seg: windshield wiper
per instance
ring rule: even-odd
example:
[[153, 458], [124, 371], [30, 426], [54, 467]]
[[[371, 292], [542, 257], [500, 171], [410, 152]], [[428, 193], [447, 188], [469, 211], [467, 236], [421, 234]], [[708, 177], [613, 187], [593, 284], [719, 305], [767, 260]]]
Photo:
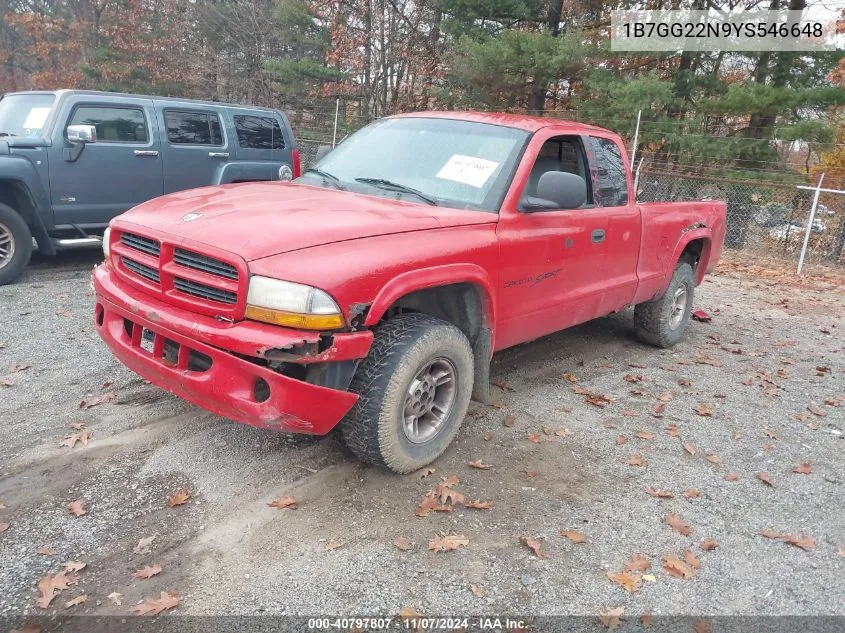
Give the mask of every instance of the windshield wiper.
[[341, 183], [341, 180], [335, 175], [317, 168], [310, 168], [305, 171], [306, 174], [310, 172], [322, 177], [324, 181], [327, 181], [332, 183], [339, 189], [343, 190], [344, 188]]
[[405, 193], [413, 194], [430, 205], [437, 206], [438, 202], [433, 198], [418, 190], [402, 184], [393, 182], [385, 179], [375, 178], [355, 178], [355, 182], [360, 182], [384, 189]]

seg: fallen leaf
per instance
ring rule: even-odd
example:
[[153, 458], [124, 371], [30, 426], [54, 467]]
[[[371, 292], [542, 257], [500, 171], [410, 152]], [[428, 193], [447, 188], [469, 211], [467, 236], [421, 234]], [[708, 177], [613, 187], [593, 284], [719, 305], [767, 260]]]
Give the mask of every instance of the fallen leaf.
[[344, 546], [345, 542], [328, 541], [324, 546], [324, 551], [332, 551], [340, 548]]
[[577, 530], [561, 530], [560, 535], [567, 538], [574, 544], [581, 544], [586, 542], [586, 535], [581, 532]]
[[712, 629], [710, 624], [703, 620], [696, 620], [693, 629], [694, 633], [711, 633]]
[[633, 554], [631, 558], [622, 570], [625, 572], [644, 572], [650, 568], [651, 566], [650, 560], [641, 554]]
[[625, 463], [632, 466], [643, 467], [648, 466], [648, 463], [645, 459], [642, 454], [633, 454]]
[[712, 551], [718, 547], [718, 542], [714, 539], [705, 539], [700, 543], [699, 547], [704, 551]]
[[172, 592], [166, 592], [162, 591], [159, 598], [144, 598], [142, 602], [134, 607], [133, 610], [138, 616], [154, 616], [159, 614], [166, 610], [176, 607], [180, 602], [180, 597], [178, 593]]
[[411, 549], [411, 545], [407, 538], [399, 536], [393, 541], [393, 545], [398, 549], [405, 551]]
[[10, 524], [8, 523], [0, 523], [0, 534], [1, 534], [7, 530], [10, 526]]
[[792, 472], [800, 474], [811, 474], [813, 471], [812, 465], [808, 462], [806, 462], [798, 465], [793, 468]]
[[38, 555], [51, 556], [57, 554], [57, 550], [51, 547], [46, 546], [42, 546], [37, 548], [36, 552]]
[[687, 499], [696, 499], [700, 497], [700, 490], [693, 488], [685, 490], [682, 496]]
[[87, 445], [89, 441], [93, 438], [93, 432], [89, 431], [83, 431], [83, 432], [65, 437], [65, 439], [58, 445], [61, 447], [66, 447], [73, 448], [77, 442], [81, 442], [83, 445]]
[[88, 599], [87, 595], [83, 594], [71, 600], [65, 602], [65, 609], [70, 608], [86, 603]]
[[773, 432], [767, 429], [763, 431], [765, 432], [764, 433], [769, 439], [780, 440], [782, 439]]
[[75, 430], [80, 430], [84, 428], [85, 427], [85, 423], [81, 422], [70, 422], [67, 424], [68, 428]]
[[623, 445], [627, 443], [628, 439], [623, 435], [621, 435], [616, 438], [616, 444], [619, 445]]
[[417, 618], [424, 617], [422, 613], [411, 607], [402, 607], [398, 614], [399, 618], [404, 620]]
[[762, 531], [761, 530], [760, 535], [769, 539], [781, 539], [785, 536], [781, 534], [770, 529], [766, 529]]
[[11, 373], [17, 373], [25, 370], [31, 367], [31, 365], [27, 363], [16, 363], [18, 364], [13, 364], [9, 366], [8, 371]]
[[807, 408], [810, 413], [812, 413], [817, 416], [821, 417], [825, 417], [827, 414], [826, 412], [816, 407], [812, 406], [808, 406]]
[[699, 403], [695, 408], [694, 406], [694, 411], [700, 416], [708, 417], [712, 417], [714, 410], [712, 406], [704, 403]]
[[621, 411], [621, 415], [628, 417], [636, 417], [638, 416], [638, 412], [636, 410], [628, 409], [624, 409]]
[[669, 424], [665, 429], [666, 433], [671, 437], [678, 437], [678, 429], [676, 425], [674, 424]]
[[444, 552], [457, 550], [460, 546], [468, 546], [469, 542], [468, 538], [461, 534], [454, 534], [441, 537], [436, 537], [430, 540], [428, 544], [429, 550], [436, 552]]
[[137, 579], [147, 579], [160, 573], [162, 570], [161, 566], [157, 565], [148, 565], [134, 572], [133, 576]]
[[700, 364], [704, 364], [709, 365], [715, 367], [722, 367], [722, 362], [718, 360], [703, 354], [697, 352], [695, 356], [695, 363]]
[[542, 437], [539, 433], [536, 433], [532, 434], [528, 434], [527, 439], [535, 443], [539, 443], [542, 441]]
[[6, 387], [10, 387], [14, 386], [14, 383], [10, 378], [6, 377], [0, 377], [0, 386]]
[[470, 584], [470, 591], [478, 598], [483, 598], [485, 595], [483, 588], [478, 586], [474, 584]]
[[656, 417], [661, 417], [667, 406], [667, 403], [659, 403], [653, 407], [652, 411], [652, 415]]
[[84, 501], [80, 499], [72, 502], [67, 505], [67, 509], [69, 513], [77, 517], [84, 516], [87, 512], [84, 506]]
[[683, 557], [684, 560], [687, 564], [696, 569], [701, 569], [702, 565], [698, 558], [695, 556], [691, 550], [685, 550]]
[[774, 487], [774, 484], [771, 479], [769, 474], [765, 472], [758, 472], [756, 476], [762, 482], [770, 487]]
[[694, 577], [696, 573], [694, 568], [684, 561], [678, 558], [677, 556], [670, 554], [663, 557], [663, 569], [672, 576], [677, 578], [688, 579]]
[[590, 393], [585, 395], [584, 400], [585, 402], [597, 407], [602, 408], [606, 407], [614, 401], [614, 399], [610, 397], [603, 394], [594, 393]]
[[36, 606], [43, 609], [47, 609], [57, 593], [64, 590], [78, 582], [78, 576], [73, 575], [63, 571], [56, 574], [49, 574], [39, 579], [38, 586], [38, 593], [36, 599]]
[[705, 458], [708, 461], [715, 464], [720, 464], [723, 462], [722, 458], [721, 458], [714, 454], [707, 454]]
[[638, 574], [634, 574], [630, 572], [606, 572], [609, 579], [624, 589], [629, 592], [635, 592], [641, 589], [642, 581], [642, 576]]
[[530, 549], [539, 558], [544, 559], [549, 558], [549, 555], [541, 551], [541, 549], [544, 539], [540, 538], [535, 538], [522, 536], [519, 540], [524, 545]]
[[638, 431], [634, 433], [634, 436], [640, 439], [647, 440], [653, 440], [655, 436], [651, 433], [643, 431]]
[[604, 612], [600, 612], [598, 616], [603, 625], [610, 630], [614, 630], [620, 627], [623, 618], [624, 610], [624, 606], [621, 606], [613, 608], [607, 608]]
[[724, 480], [727, 481], [731, 482], [736, 481], [740, 478], [739, 474], [735, 472], [729, 472], [724, 476]]
[[492, 439], [493, 435], [492, 433], [488, 431], [483, 434], [483, 437], [484, 441], [489, 441]]
[[696, 450], [694, 446], [690, 443], [685, 443], [681, 446], [683, 446], [684, 450], [690, 454], [690, 455], [694, 455], [696, 454]]
[[492, 507], [493, 501], [491, 500], [484, 501], [480, 500], [474, 500], [472, 501], [468, 501], [464, 503], [464, 507], [472, 509], [488, 509]]
[[425, 478], [436, 472], [434, 468], [425, 468], [418, 472], [419, 473], [418, 477], [420, 480]]
[[117, 395], [115, 392], [107, 392], [102, 394], [89, 396], [83, 398], [78, 407], [86, 410], [98, 405], [111, 402], [117, 399]]
[[508, 390], [509, 389], [506, 384], [502, 381], [497, 379], [497, 380], [490, 381], [502, 391], [504, 392]]
[[692, 531], [690, 525], [683, 520], [677, 513], [669, 513], [664, 519], [665, 523], [671, 527], [676, 532], [685, 536], [691, 535]]
[[140, 539], [138, 543], [135, 547], [133, 551], [136, 554], [145, 554], [150, 553], [150, 547], [152, 543], [156, 537], [154, 535], [149, 537], [145, 537]]
[[644, 379], [642, 375], [637, 375], [627, 374], [623, 377], [626, 382], [633, 383], [635, 383], [643, 381]]
[[68, 573], [74, 573], [80, 571], [86, 567], [88, 564], [80, 561], [68, 561], [60, 564]]
[[113, 603], [118, 606], [122, 605], [123, 594], [116, 592], [112, 592], [106, 597]]
[[[178, 506], [185, 504], [191, 497], [191, 496], [188, 490], [183, 488], [179, 490], [167, 499], [167, 505], [172, 508]], [[275, 501], [268, 504], [274, 507], [278, 507], [273, 505]], [[295, 500], [294, 505], [295, 507]]]
[[653, 625], [653, 620], [652, 616], [650, 612], [645, 612], [647, 613], [642, 614], [640, 618], [641, 625], [645, 628], [651, 628]]
[[645, 488], [646, 493], [653, 497], [660, 498], [673, 498], [673, 494], [671, 491], [663, 489], [654, 489], [650, 487]]
[[811, 537], [802, 537], [795, 535], [787, 535], [783, 537], [784, 542], [800, 548], [806, 551], [814, 549], [816, 545], [815, 540]]
[[563, 378], [568, 381], [572, 383], [576, 383], [578, 381], [577, 380], [572, 373], [568, 372], [567, 372], [563, 374]]
[[482, 459], [479, 459], [472, 462], [469, 462], [469, 466], [473, 467], [474, 468], [486, 470], [486, 469], [490, 469], [491, 465], [483, 463]]
[[507, 414], [504, 419], [504, 423], [503, 421], [504, 426], [509, 428], [514, 426], [516, 421], [516, 417], [511, 414]]
[[690, 386], [691, 384], [690, 380], [685, 378], [678, 378], [677, 383], [680, 386]]

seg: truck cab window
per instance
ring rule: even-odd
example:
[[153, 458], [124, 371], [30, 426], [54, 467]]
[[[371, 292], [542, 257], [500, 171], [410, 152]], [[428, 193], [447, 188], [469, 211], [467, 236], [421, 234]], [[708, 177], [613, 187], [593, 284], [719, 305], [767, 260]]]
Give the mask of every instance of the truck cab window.
[[595, 159], [595, 163], [598, 173], [598, 190], [596, 195], [597, 203], [602, 206], [623, 206], [628, 204], [627, 174], [620, 150], [614, 141], [604, 138], [590, 137], [591, 144]]
[[580, 138], [571, 136], [562, 136], [547, 140], [540, 149], [529, 177], [523, 195], [525, 196], [536, 197], [538, 184], [541, 176], [548, 171], [561, 171], [578, 175], [585, 179], [587, 186], [587, 200], [585, 207], [592, 206], [593, 202], [590, 181], [588, 177], [586, 157]]
[[97, 129], [97, 142], [140, 143], [144, 144], [148, 142], [149, 136], [144, 114], [142, 108], [93, 106], [80, 106], [75, 109], [67, 125], [93, 125]]

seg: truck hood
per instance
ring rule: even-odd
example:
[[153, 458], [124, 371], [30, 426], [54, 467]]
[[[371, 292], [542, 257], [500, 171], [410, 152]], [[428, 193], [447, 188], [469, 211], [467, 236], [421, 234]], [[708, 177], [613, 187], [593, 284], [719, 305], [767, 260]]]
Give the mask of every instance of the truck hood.
[[200, 188], [167, 195], [144, 203], [119, 216], [117, 224], [128, 223], [213, 246], [235, 253], [248, 261], [306, 248], [337, 242], [398, 233], [496, 222], [497, 215], [486, 212], [445, 208], [294, 183], [273, 182], [269, 183], [247, 183]]

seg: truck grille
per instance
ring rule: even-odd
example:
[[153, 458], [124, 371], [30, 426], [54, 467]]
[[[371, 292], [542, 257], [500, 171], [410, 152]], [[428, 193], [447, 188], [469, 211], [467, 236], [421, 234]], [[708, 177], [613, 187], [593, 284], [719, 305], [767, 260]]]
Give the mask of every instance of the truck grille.
[[131, 233], [123, 232], [120, 237], [121, 242], [131, 248], [155, 257], [160, 256], [160, 243], [156, 240], [144, 237]]
[[140, 276], [152, 281], [158, 285], [160, 282], [160, 274], [158, 270], [125, 257], [121, 257], [121, 260], [124, 266], [129, 270]]
[[200, 283], [177, 277], [174, 277], [174, 288], [180, 292], [211, 301], [232, 305], [237, 304], [237, 294]]
[[185, 267], [234, 280], [238, 280], [238, 272], [236, 268], [230, 264], [211, 257], [180, 248], [176, 248], [174, 252], [174, 262]]

